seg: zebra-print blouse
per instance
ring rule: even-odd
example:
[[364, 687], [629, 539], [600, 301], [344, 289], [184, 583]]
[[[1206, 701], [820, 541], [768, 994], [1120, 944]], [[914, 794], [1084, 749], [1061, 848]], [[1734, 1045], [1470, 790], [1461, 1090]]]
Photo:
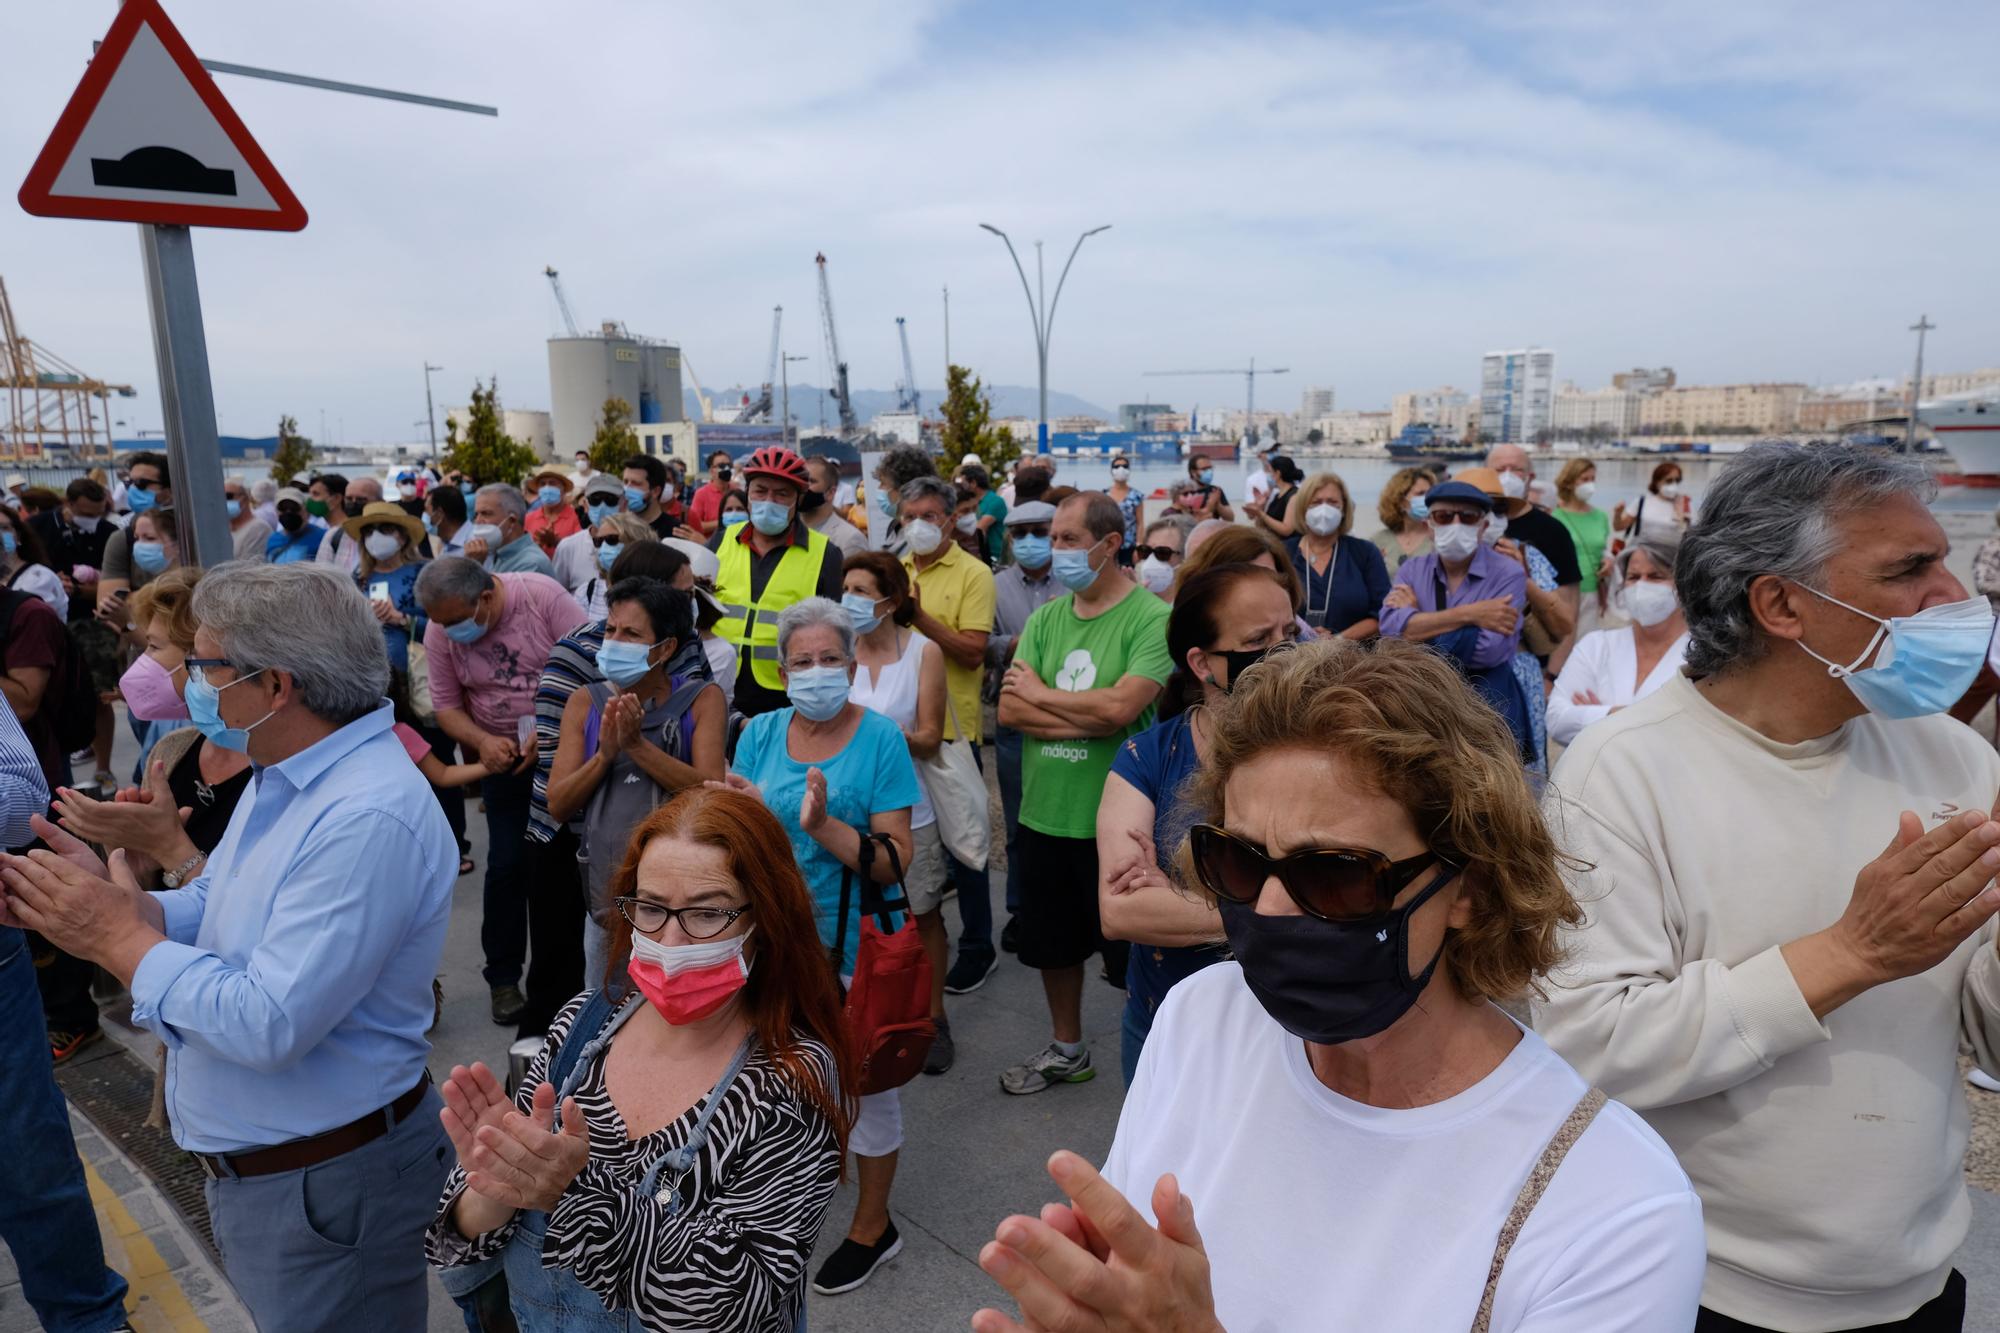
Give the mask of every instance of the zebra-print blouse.
[[[842, 1165], [832, 1126], [803, 1099], [761, 1048], [753, 1052], [709, 1124], [706, 1145], [679, 1185], [683, 1208], [669, 1217], [667, 1172], [661, 1175], [657, 1199], [644, 1198], [637, 1187], [654, 1161], [687, 1142], [698, 1106], [651, 1135], [632, 1141], [605, 1088], [603, 1056], [590, 1062], [575, 1095], [589, 1128], [590, 1158], [548, 1217], [542, 1264], [565, 1269], [613, 1310], [632, 1310], [648, 1330], [727, 1330], [733, 1333], [791, 1333], [803, 1291], [807, 1264]], [[500, 1254], [516, 1230], [515, 1220], [469, 1241], [458, 1233], [449, 1216], [466, 1183], [463, 1166], [454, 1166], [426, 1240], [427, 1259], [438, 1267], [469, 1263]], [[560, 1013], [516, 1096], [524, 1114], [583, 1001], [581, 995]], [[832, 1087], [835, 1067], [827, 1049], [806, 1037], [800, 1045]]]

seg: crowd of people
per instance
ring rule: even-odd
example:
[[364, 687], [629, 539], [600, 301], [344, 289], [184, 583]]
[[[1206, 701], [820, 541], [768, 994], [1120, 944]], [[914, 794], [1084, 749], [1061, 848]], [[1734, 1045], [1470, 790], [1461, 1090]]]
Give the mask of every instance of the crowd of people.
[[[1732, 461], [1694, 506], [1668, 461], [1633, 508], [1598, 509], [1588, 460], [1539, 479], [1533, 454], [1502, 444], [1478, 466], [1404, 468], [1368, 516], [1341, 477], [1272, 453], [1233, 502], [1202, 458], [1149, 506], [1118, 455], [1102, 488], [1059, 484], [1055, 459], [939, 461], [900, 445], [862, 479], [781, 446], [672, 459], [491, 480], [420, 472], [227, 484], [233, 559], [205, 570], [183, 562], [167, 461], [147, 453], [37, 509], [0, 505], [6, 632], [0, 675], [0, 1036], [15, 1059], [0, 1226], [45, 1326], [118, 1328], [124, 1283], [106, 1267], [51, 1070], [95, 1039], [94, 976], [108, 973], [164, 1048], [153, 1115], [201, 1165], [224, 1270], [261, 1328], [422, 1327], [432, 1268], [471, 1328], [802, 1329], [807, 1292], [854, 1293], [903, 1247], [892, 1209], [909, 1083], [959, 1064], [951, 1018], [1012, 954], [1039, 975], [1046, 1008], [989, 1076], [1016, 1098], [1094, 1079], [1083, 999], [1094, 978], [1121, 990], [1119, 1129], [1102, 1164], [1056, 1150], [1047, 1169], [1066, 1202], [1000, 1220], [978, 1259], [1015, 1307], [962, 1312], [982, 1333], [1053, 1328], [1958, 1329], [1967, 1297], [1951, 1258], [1968, 1231], [1961, 1046], [1982, 1078], [2000, 1073], [2000, 751], [1963, 724], [1990, 694], [1999, 537], [1971, 595], [1950, 573], [1921, 468], [1861, 447], [1759, 444]], [[517, 1061], [430, 1068], [442, 954], [473, 787], [486, 833], [478, 912], [485, 998]], [[854, 1180], [854, 1210], [820, 1264], [810, 1263], [838, 1184]], [[143, 752], [125, 784], [108, 768], [119, 700]]]

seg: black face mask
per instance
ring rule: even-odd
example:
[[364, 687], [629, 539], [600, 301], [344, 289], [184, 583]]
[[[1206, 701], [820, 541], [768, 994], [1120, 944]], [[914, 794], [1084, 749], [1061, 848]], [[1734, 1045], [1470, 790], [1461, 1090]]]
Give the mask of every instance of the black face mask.
[[1210, 650], [1207, 655], [1210, 659], [1220, 659], [1226, 666], [1226, 683], [1216, 682], [1227, 693], [1232, 692], [1246, 670], [1263, 660], [1271, 651], [1270, 647], [1260, 649], [1242, 650]]
[[717, 475], [720, 481], [725, 485], [731, 480], [733, 473], [733, 469], [728, 466], [723, 466], [718, 471]]
[[1256, 999], [1274, 1020], [1295, 1038], [1329, 1046], [1374, 1035], [1387, 1029], [1410, 1009], [1429, 982], [1442, 955], [1442, 945], [1418, 976], [1408, 974], [1408, 927], [1412, 914], [1456, 876], [1457, 869], [1441, 865], [1430, 883], [1403, 906], [1379, 917], [1334, 923], [1309, 916], [1261, 915], [1250, 906], [1218, 901], [1226, 936]]
[[359, 517], [368, 501], [359, 497], [344, 497], [341, 502], [341, 508], [348, 517]]
[[303, 513], [296, 508], [286, 507], [279, 510], [278, 514], [280, 525], [286, 532], [297, 533], [304, 525], [305, 519]]
[[826, 505], [826, 496], [821, 492], [814, 490], [808, 490], [803, 494], [799, 506], [799, 513], [804, 514], [814, 512]]

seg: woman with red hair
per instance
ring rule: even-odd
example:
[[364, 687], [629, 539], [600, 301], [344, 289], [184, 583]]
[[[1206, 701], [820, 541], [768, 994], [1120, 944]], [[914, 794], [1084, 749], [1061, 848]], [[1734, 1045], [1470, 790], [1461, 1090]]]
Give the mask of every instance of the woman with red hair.
[[[430, 1257], [462, 1304], [495, 1298], [480, 1282], [502, 1269], [514, 1318], [522, 1330], [624, 1328], [623, 1311], [643, 1326], [790, 1333], [802, 1312], [807, 1260], [842, 1168], [858, 1075], [809, 896], [782, 826], [753, 796], [716, 788], [693, 788], [652, 814], [637, 828], [611, 888], [615, 909], [608, 974], [559, 1014], [511, 1105], [487, 1066], [455, 1067], [443, 1086], [444, 1124], [460, 1155], [427, 1238]], [[613, 984], [628, 975], [635, 994], [619, 996]]]

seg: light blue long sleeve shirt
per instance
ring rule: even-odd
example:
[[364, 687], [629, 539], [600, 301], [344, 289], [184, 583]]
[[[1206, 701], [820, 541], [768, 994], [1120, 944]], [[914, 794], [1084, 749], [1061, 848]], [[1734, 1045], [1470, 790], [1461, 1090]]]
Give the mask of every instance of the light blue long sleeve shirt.
[[166, 1100], [176, 1140], [186, 1150], [217, 1154], [268, 1146], [337, 1128], [392, 1101], [418, 1083], [430, 1050], [425, 1031], [433, 1015], [431, 984], [443, 949], [457, 867], [457, 845], [427, 784], [392, 732], [393, 709], [387, 703], [281, 763], [257, 768], [201, 878], [182, 890], [159, 893], [168, 938], [147, 951], [132, 980], [133, 1016], [160, 1037], [169, 1051]]
[[13, 848], [26, 846], [35, 836], [28, 822], [32, 815], [46, 811], [50, 797], [37, 757], [11, 708], [0, 707], [0, 847]]

